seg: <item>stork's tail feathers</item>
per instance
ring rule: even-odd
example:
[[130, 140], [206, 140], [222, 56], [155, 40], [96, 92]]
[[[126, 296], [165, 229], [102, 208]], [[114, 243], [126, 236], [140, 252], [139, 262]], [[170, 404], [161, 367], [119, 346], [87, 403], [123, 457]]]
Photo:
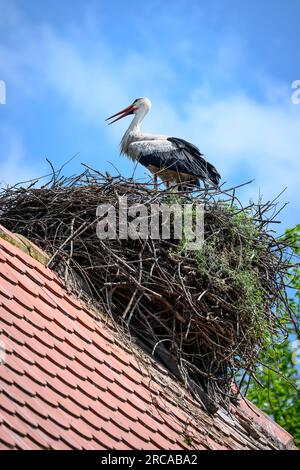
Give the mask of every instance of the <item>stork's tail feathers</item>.
[[206, 163], [207, 179], [209, 183], [216, 187], [217, 188], [219, 188], [219, 184], [220, 182], [221, 176], [213, 165], [207, 162]]

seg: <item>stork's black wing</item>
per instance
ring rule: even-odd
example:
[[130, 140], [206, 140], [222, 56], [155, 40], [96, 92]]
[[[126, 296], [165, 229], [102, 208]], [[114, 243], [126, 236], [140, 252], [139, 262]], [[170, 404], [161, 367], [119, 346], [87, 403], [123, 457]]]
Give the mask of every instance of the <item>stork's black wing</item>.
[[184, 173], [203, 180], [210, 180], [213, 184], [218, 185], [221, 177], [213, 165], [206, 161], [198, 148], [194, 145], [182, 139], [170, 137], [166, 140], [173, 144], [171, 149], [161, 151], [153, 148], [153, 151], [145, 154], [140, 153], [139, 162], [145, 166], [152, 165], [160, 169], [166, 169], [174, 171], [178, 173]]
[[205, 175], [205, 179], [209, 179], [213, 183], [218, 186], [221, 176], [213, 165], [206, 161], [203, 155], [197, 147], [191, 143], [182, 139], [173, 137], [169, 137], [168, 140], [176, 145], [183, 153], [189, 162], [195, 173], [193, 173], [201, 178], [200, 174], [196, 174], [198, 170], [200, 173]]

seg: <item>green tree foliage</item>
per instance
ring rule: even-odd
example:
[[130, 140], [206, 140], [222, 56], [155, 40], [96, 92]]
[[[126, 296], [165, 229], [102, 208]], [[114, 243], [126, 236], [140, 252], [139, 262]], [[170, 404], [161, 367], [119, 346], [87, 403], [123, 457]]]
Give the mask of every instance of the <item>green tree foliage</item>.
[[295, 291], [294, 296], [290, 299], [290, 303], [295, 313], [293, 320], [292, 328], [300, 341], [300, 278], [300, 266], [299, 262], [300, 248], [300, 223], [293, 228], [286, 231], [286, 235], [289, 239], [289, 241], [293, 247], [295, 253], [297, 257], [298, 264], [293, 268], [291, 275], [291, 284]]
[[[299, 389], [300, 381], [299, 371], [300, 349], [299, 323], [300, 301], [300, 269], [298, 264], [291, 271], [290, 284], [295, 291], [291, 292], [289, 303], [293, 308], [294, 314], [293, 319], [287, 318], [287, 327], [289, 334], [289, 338], [282, 338], [282, 342], [276, 345], [272, 344], [260, 357], [261, 365], [255, 372], [255, 376], [251, 378], [247, 392], [247, 398], [275, 420], [279, 424], [294, 436], [296, 445], [300, 448], [300, 393]], [[294, 250], [296, 256], [300, 254], [300, 224], [291, 229], [288, 229], [285, 234]]]

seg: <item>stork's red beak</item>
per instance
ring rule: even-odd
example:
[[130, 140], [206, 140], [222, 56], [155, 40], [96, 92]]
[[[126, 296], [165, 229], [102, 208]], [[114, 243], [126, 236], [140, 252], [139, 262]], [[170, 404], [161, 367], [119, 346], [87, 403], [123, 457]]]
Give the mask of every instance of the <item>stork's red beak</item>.
[[135, 113], [133, 112], [137, 109], [133, 104], [115, 114], [107, 118], [106, 121], [107, 121], [115, 117], [115, 116], [119, 116], [119, 117], [108, 123], [111, 124], [123, 118], [128, 115]]

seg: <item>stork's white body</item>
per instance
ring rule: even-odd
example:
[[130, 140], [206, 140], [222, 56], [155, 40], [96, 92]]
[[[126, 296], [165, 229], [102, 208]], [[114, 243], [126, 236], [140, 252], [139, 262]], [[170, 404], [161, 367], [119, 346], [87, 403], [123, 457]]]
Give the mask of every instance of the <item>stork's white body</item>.
[[134, 131], [126, 132], [123, 137], [121, 143], [121, 153], [128, 155], [132, 160], [137, 160], [142, 152], [145, 155], [153, 153], [155, 151], [169, 151], [174, 148], [173, 144], [166, 139], [170, 136], [153, 134], [143, 133], [139, 131], [135, 130]]

